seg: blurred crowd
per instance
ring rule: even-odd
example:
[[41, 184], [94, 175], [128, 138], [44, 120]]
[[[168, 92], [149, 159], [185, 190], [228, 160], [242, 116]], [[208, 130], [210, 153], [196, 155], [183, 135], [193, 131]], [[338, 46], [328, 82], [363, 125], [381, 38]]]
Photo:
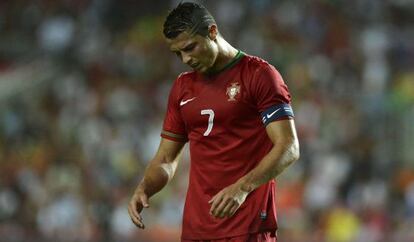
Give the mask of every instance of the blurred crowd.
[[[0, 241], [15, 242], [61, 241], [66, 242], [158, 242], [179, 240], [181, 217], [188, 179], [189, 159], [186, 153], [171, 184], [150, 200], [151, 207], [143, 212], [146, 230], [135, 229], [127, 214], [127, 203], [148, 161], [157, 149], [169, 89], [176, 76], [187, 69], [167, 48], [162, 37], [162, 26], [165, 15], [180, 1], [90, 0], [15, 0], [0, 2]], [[278, 178], [277, 198], [279, 229], [278, 235], [281, 242], [414, 242], [414, 2], [409, 0], [363, 0], [359, 1], [321, 0], [221, 0], [217, 1], [201, 1], [215, 16], [221, 34], [235, 47], [247, 53], [265, 58], [280, 71], [291, 91], [301, 147], [301, 158]]]

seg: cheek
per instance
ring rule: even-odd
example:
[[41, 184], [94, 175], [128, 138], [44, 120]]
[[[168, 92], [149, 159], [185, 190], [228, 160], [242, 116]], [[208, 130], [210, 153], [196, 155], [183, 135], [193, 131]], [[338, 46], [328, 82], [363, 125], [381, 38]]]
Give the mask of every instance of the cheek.
[[214, 46], [209, 46], [207, 45], [203, 51], [203, 53], [201, 57], [204, 64], [208, 66], [212, 66], [214, 64], [216, 57], [217, 56], [215, 51], [213, 47]]

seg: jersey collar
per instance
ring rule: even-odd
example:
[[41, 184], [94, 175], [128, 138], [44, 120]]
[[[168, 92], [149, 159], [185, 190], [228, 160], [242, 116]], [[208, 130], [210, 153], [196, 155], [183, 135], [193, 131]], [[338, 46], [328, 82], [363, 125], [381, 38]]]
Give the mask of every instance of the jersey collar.
[[239, 50], [238, 51], [235, 57], [227, 64], [222, 68], [219, 70], [213, 72], [209, 72], [207, 75], [209, 76], [218, 74], [224, 71], [229, 69], [238, 63], [245, 55], [245, 53]]

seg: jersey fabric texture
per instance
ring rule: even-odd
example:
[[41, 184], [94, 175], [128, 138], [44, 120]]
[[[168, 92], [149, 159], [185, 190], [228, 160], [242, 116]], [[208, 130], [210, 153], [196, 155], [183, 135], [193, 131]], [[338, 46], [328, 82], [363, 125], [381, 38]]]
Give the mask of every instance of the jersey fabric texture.
[[[189, 72], [181, 74], [174, 83], [170, 92], [167, 110], [161, 136], [167, 139], [183, 142], [189, 141], [191, 163], [190, 168], [189, 183], [183, 216], [182, 239], [193, 240], [203, 240], [224, 238], [264, 232], [274, 232], [277, 228], [275, 200], [275, 181], [272, 180], [252, 191], [232, 218], [216, 218], [209, 214], [210, 206], [208, 202], [211, 198], [224, 188], [234, 183], [254, 168], [271, 149], [273, 145], [266, 132], [261, 115], [275, 106], [282, 105], [290, 106], [290, 95], [288, 89], [279, 73], [272, 65], [257, 57], [247, 55], [239, 51], [235, 59], [220, 72], [209, 75], [204, 75], [197, 72]], [[277, 116], [282, 120], [294, 115], [290, 112], [283, 116]]]
[[265, 233], [247, 234], [243, 235], [234, 237], [228, 237], [219, 239], [207, 240], [182, 240], [182, 242], [277, 242], [277, 240], [276, 236], [274, 232], [263, 232]]

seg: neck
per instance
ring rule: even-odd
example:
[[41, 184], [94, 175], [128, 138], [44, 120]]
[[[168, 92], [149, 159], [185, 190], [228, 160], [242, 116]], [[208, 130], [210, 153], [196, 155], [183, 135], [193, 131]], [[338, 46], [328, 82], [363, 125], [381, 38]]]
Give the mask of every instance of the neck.
[[223, 68], [234, 59], [238, 52], [238, 50], [229, 44], [227, 41], [220, 37], [217, 37], [218, 53], [215, 63], [211, 69], [213, 72], [216, 71], [220, 70]]

